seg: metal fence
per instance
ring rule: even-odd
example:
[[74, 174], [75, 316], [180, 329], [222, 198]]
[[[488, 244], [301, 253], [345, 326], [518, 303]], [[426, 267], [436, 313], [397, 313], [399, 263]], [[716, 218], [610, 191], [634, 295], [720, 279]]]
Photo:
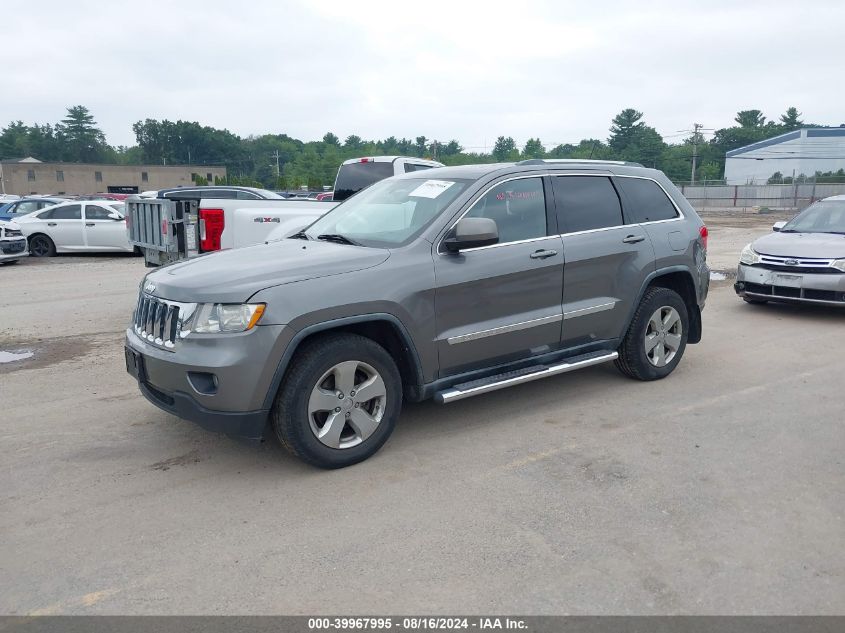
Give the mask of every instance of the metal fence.
[[764, 209], [791, 211], [801, 210], [817, 200], [831, 196], [845, 194], [845, 183], [829, 184], [808, 182], [802, 183], [754, 185], [734, 185], [701, 183], [693, 184], [677, 183], [677, 186], [697, 211], [757, 211]]

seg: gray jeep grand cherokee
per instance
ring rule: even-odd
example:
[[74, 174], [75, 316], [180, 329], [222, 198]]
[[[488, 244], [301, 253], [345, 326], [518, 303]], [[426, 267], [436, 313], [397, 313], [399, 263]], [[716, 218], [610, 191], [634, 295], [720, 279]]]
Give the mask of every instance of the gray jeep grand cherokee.
[[166, 411], [227, 434], [257, 439], [274, 432], [288, 450], [310, 463], [325, 468], [345, 467], [370, 457], [384, 444], [395, 426], [403, 401], [435, 400], [445, 403], [611, 360], [628, 376], [641, 380], [662, 379], [676, 368], [688, 343], [698, 343], [702, 334], [701, 312], [708, 291], [707, 230], [688, 202], [661, 172], [626, 163], [531, 160], [518, 163], [443, 168], [397, 176], [378, 183], [352, 197], [296, 235], [282, 241], [214, 254], [155, 270], [146, 276], [126, 339], [126, 366], [149, 401]]

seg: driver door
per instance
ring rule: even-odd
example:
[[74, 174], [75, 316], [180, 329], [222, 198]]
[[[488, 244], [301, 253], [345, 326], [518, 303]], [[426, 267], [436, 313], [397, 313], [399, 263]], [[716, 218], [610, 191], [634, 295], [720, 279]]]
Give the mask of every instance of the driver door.
[[500, 241], [493, 245], [468, 249], [449, 254], [440, 244], [434, 255], [437, 285], [435, 293], [436, 335], [441, 377], [524, 358], [557, 349], [561, 338], [563, 275], [563, 249], [555, 218], [546, 202], [543, 177], [533, 176], [507, 180], [493, 186], [480, 196], [466, 213], [464, 217], [488, 217], [496, 222]]
[[116, 220], [109, 216], [120, 215], [117, 211], [106, 206], [94, 203], [86, 203], [84, 211], [85, 217], [84, 229], [86, 248], [90, 250], [101, 251], [122, 251], [131, 250], [128, 241], [125, 220]]

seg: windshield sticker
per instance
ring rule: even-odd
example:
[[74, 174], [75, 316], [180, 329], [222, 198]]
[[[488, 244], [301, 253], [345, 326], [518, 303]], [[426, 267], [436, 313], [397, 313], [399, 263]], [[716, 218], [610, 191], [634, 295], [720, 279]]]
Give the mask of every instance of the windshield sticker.
[[428, 180], [409, 193], [410, 197], [436, 198], [450, 187], [455, 184], [454, 182], [438, 180]]

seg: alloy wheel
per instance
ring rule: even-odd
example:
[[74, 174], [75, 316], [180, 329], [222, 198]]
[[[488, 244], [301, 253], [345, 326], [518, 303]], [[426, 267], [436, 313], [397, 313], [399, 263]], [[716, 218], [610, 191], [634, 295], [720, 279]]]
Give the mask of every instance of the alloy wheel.
[[36, 237], [31, 241], [30, 246], [30, 253], [38, 257], [43, 257], [48, 255], [50, 251], [49, 245], [45, 239], [41, 237]]
[[385, 411], [387, 391], [384, 381], [378, 372], [369, 364], [355, 360], [338, 363], [324, 373], [312, 390], [308, 404], [308, 414], [311, 430], [319, 441], [330, 448], [346, 449], [360, 444], [373, 434], [380, 424]]
[[683, 331], [682, 321], [680, 315], [676, 309], [670, 306], [662, 306], [655, 311], [650, 318], [647, 326], [644, 340], [646, 355], [650, 363], [656, 367], [663, 367], [672, 362], [681, 346]]

